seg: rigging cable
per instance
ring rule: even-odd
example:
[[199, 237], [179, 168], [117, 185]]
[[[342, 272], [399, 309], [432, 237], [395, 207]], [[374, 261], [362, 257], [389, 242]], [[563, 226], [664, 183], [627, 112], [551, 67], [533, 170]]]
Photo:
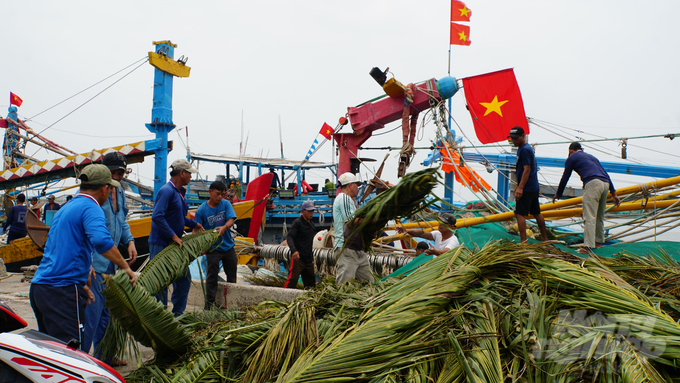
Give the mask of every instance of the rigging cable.
[[148, 58], [146, 56], [142, 58], [125, 67], [109, 76], [92, 85], [73, 95], [54, 105], [42, 111], [31, 117], [26, 119], [25, 121], [30, 121], [34, 118], [48, 111], [61, 104], [82, 93], [103, 82], [119, 73], [132, 66], [143, 60], [147, 60]]

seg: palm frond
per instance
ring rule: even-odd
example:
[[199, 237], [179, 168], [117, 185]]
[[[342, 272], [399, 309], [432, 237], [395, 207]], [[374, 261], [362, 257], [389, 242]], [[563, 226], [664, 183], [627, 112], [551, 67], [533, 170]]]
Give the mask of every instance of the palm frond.
[[112, 316], [116, 318], [121, 326], [143, 345], [154, 349], [157, 354], [183, 353], [191, 344], [190, 336], [173, 314], [165, 309], [162, 303], [158, 302], [155, 297], [149, 294], [144, 288], [138, 287], [133, 288], [129, 281], [127, 274], [120, 272], [115, 276], [104, 276], [107, 287], [102, 291], [106, 301], [106, 306], [110, 311]]
[[362, 236], [364, 251], [370, 251], [374, 236], [378, 230], [382, 229], [389, 220], [406, 216], [412, 216], [422, 210], [435, 201], [428, 203], [423, 202], [425, 198], [436, 187], [438, 176], [438, 168], [430, 168], [405, 175], [398, 184], [381, 193], [355, 212], [354, 217], [362, 219], [359, 223], [352, 227], [352, 232]]
[[138, 277], [137, 284], [146, 290], [149, 294], [154, 295], [158, 293], [177, 279], [185, 275], [189, 264], [211, 248], [219, 238], [216, 230], [206, 230], [199, 233], [188, 235], [182, 237], [182, 249], [174, 241], [153, 258], [142, 271]]

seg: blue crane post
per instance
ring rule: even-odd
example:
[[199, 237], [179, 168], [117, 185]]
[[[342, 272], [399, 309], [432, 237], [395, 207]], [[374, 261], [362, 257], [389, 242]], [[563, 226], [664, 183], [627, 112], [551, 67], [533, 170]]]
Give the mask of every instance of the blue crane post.
[[173, 76], [188, 77], [190, 68], [185, 65], [186, 61], [182, 58], [174, 62], [174, 50], [177, 46], [169, 41], [153, 42], [155, 46], [155, 52], [149, 52], [149, 62], [156, 68], [154, 72], [154, 81], [153, 102], [151, 123], [146, 124], [147, 129], [155, 135], [160, 144], [155, 150], [154, 200], [159, 190], [167, 181], [168, 165], [167, 161], [169, 150], [168, 133], [174, 129], [172, 104], [173, 84]]

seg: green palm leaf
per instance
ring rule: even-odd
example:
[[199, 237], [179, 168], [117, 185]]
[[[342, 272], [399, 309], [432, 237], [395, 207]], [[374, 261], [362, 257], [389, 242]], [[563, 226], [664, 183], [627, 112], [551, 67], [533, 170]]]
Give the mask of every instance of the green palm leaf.
[[157, 354], [183, 353], [191, 344], [190, 336], [173, 314], [165, 309], [162, 303], [158, 302], [155, 297], [149, 294], [145, 289], [138, 287], [133, 288], [126, 273], [120, 272], [115, 276], [105, 276], [107, 287], [103, 291], [107, 307], [123, 328], [129, 332], [142, 345], [153, 348]]
[[158, 293], [179, 278], [185, 275], [189, 264], [207, 251], [218, 241], [219, 237], [216, 230], [206, 230], [199, 233], [183, 236], [182, 241], [183, 245], [181, 249], [174, 241], [152, 259], [149, 262], [140, 274], [137, 281], [138, 285], [146, 290], [149, 294], [154, 295]]

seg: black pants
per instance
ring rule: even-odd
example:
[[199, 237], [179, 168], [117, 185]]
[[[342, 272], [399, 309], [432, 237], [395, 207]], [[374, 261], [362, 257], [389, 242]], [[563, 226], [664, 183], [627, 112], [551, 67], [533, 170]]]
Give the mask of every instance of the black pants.
[[61, 287], [57, 287], [44, 284], [31, 284], [29, 292], [30, 303], [36, 317], [39, 331], [58, 339], [66, 343], [73, 339], [83, 342], [85, 319], [85, 309], [87, 305], [87, 295], [83, 287], [78, 285], [72, 285]]
[[227, 283], [237, 283], [237, 269], [238, 259], [233, 247], [226, 251], [215, 251], [206, 253], [207, 264], [206, 287], [206, 309], [213, 305], [214, 305], [217, 288], [217, 283], [219, 271], [219, 263], [222, 262], [224, 271], [227, 277]]
[[315, 281], [314, 262], [306, 262], [299, 258], [296, 260], [291, 260], [291, 263], [288, 280], [287, 280], [283, 288], [297, 288], [298, 278], [302, 276], [303, 283], [305, 288], [311, 288], [315, 287]]

